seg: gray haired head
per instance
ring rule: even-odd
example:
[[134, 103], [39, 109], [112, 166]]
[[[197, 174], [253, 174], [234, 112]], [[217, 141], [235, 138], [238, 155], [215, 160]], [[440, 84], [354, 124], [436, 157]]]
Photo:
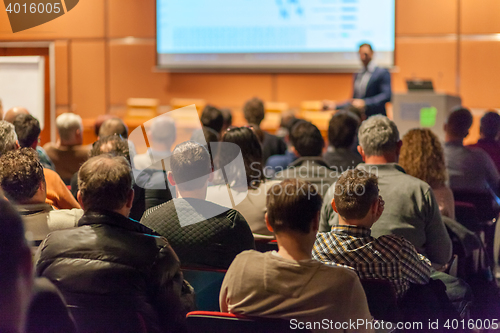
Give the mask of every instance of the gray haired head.
[[362, 122], [358, 134], [359, 142], [366, 156], [380, 156], [386, 153], [395, 151], [400, 140], [399, 133], [396, 124], [385, 116], [379, 115], [375, 115]]
[[9, 151], [13, 150], [17, 148], [17, 141], [18, 139], [16, 134], [14, 125], [6, 121], [0, 121], [0, 156]]

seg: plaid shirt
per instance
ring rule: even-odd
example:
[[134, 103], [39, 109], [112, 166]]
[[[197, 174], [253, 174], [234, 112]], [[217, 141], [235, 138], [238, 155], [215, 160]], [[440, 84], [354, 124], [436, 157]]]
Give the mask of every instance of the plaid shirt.
[[361, 279], [381, 279], [390, 280], [394, 285], [398, 298], [402, 297], [409, 288], [409, 283], [424, 284], [429, 282], [431, 267], [430, 261], [418, 253], [412, 244], [404, 238], [393, 235], [387, 235], [376, 238], [372, 237], [370, 229], [351, 225], [333, 225], [331, 232], [318, 234], [313, 251], [313, 258], [326, 263], [331, 262], [353, 267]]

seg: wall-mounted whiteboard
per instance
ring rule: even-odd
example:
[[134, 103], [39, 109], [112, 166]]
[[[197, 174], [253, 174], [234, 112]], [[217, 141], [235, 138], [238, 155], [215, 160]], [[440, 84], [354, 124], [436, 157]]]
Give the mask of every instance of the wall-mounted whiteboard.
[[44, 117], [45, 93], [44, 80], [45, 76], [44, 65], [44, 58], [40, 56], [0, 56], [0, 99], [2, 102], [4, 112], [13, 107], [20, 106], [25, 107], [33, 116], [39, 120], [41, 128], [44, 129]]

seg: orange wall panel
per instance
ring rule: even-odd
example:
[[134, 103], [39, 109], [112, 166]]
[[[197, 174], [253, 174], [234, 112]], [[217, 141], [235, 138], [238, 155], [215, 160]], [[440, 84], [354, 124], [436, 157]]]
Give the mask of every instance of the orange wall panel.
[[277, 91], [277, 101], [287, 102], [290, 107], [299, 107], [301, 102], [307, 100], [321, 100], [326, 99], [342, 101], [352, 97], [352, 74], [279, 74], [276, 81]]
[[61, 40], [54, 43], [55, 47], [55, 72], [56, 94], [56, 105], [65, 105], [69, 103], [69, 81], [68, 64], [69, 60], [68, 55], [68, 42], [65, 40]]
[[108, 0], [108, 15], [109, 37], [114, 38], [133, 36], [134, 37], [151, 38], [155, 38], [155, 12], [156, 0]]
[[86, 0], [80, 2], [70, 11], [54, 20], [30, 29], [13, 34], [10, 26], [3, 2], [0, 2], [0, 40], [49, 40], [69, 38], [104, 38], [104, 0]]
[[407, 92], [406, 79], [414, 78], [432, 79], [436, 91], [456, 94], [456, 89], [457, 43], [455, 39], [437, 39], [427, 38], [423, 39], [405, 38], [401, 38], [396, 40], [396, 60], [399, 71], [392, 74], [392, 87], [394, 92]]
[[171, 73], [169, 76], [168, 90], [169, 98], [175, 97], [182, 98], [201, 98], [221, 107], [242, 107], [245, 101], [255, 96], [262, 98], [263, 100], [270, 101], [272, 97], [272, 84], [271, 75], [267, 74], [199, 74]]
[[497, 73], [500, 73], [500, 63], [498, 60], [498, 54], [500, 54], [500, 41], [461, 41], [460, 67], [461, 79], [461, 93], [464, 105], [469, 107], [480, 108], [495, 108], [500, 106], [500, 94], [497, 93], [500, 91], [500, 84]]
[[113, 42], [109, 44], [110, 58], [110, 102], [112, 105], [117, 104], [125, 104], [127, 99], [131, 97], [146, 98], [156, 98], [160, 99], [161, 104], [168, 104], [169, 100], [167, 93], [168, 74], [164, 72], [153, 72], [155, 64], [155, 42], [149, 42], [131, 45], [123, 44], [118, 44]]
[[396, 35], [427, 34], [448, 34], [457, 32], [457, 0], [396, 0]]
[[461, 0], [461, 6], [460, 10], [461, 20], [461, 33], [466, 34], [500, 33], [500, 1], [496, 0]]
[[71, 62], [72, 110], [84, 118], [93, 118], [101, 114], [106, 113], [106, 97], [105, 74], [105, 43], [102, 41], [73, 41], [71, 44]]

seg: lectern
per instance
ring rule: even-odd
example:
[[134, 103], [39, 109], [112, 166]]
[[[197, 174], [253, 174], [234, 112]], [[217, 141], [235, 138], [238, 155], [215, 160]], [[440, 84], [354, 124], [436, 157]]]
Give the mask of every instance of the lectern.
[[424, 92], [410, 92], [403, 94], [394, 94], [392, 98], [393, 110], [393, 119], [398, 127], [401, 137], [414, 128], [429, 128], [438, 136], [441, 141], [445, 140], [444, 125], [448, 116], [453, 108], [461, 105], [461, 97], [450, 95], [443, 93], [438, 93], [430, 91]]

